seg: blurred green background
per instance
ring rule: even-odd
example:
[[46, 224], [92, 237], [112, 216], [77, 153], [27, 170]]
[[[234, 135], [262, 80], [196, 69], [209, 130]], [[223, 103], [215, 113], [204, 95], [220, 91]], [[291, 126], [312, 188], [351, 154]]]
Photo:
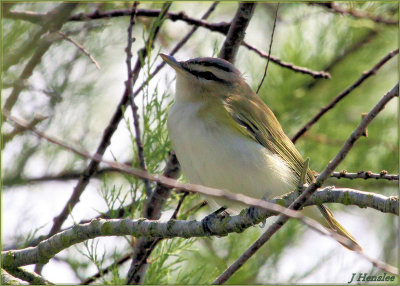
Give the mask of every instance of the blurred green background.
[[[44, 34], [40, 40], [51, 41], [51, 45], [34, 69], [28, 80], [20, 81], [20, 75], [39, 45], [28, 45], [41, 26], [25, 20], [8, 19], [6, 11], [30, 11], [44, 14], [59, 3], [19, 3], [3, 5], [2, 34], [3, 63], [2, 106], [17, 84], [23, 87], [11, 113], [29, 121], [40, 114], [47, 117], [35, 126], [46, 133], [87, 151], [94, 152], [124, 90], [127, 77], [125, 58], [129, 17], [123, 17], [65, 23], [61, 31], [84, 47], [101, 66], [100, 71], [81, 50], [55, 33]], [[331, 79], [319, 79], [287, 69], [270, 62], [266, 79], [259, 94], [276, 115], [286, 133], [291, 137], [315, 114], [392, 50], [398, 48], [398, 26], [331, 12], [323, 6], [300, 3], [280, 3], [271, 55], [287, 62], [316, 71], [325, 70], [331, 74]], [[77, 174], [86, 167], [88, 161], [36, 137], [28, 132], [15, 132], [14, 126], [5, 120], [2, 131], [4, 145], [2, 150], [3, 212], [2, 234], [3, 246], [14, 245], [21, 247], [26, 239], [49, 232], [53, 217], [60, 212], [76, 183], [76, 179], [65, 180], [58, 178], [60, 174]], [[354, 272], [380, 273], [369, 264], [331, 241], [315, 234], [293, 220], [285, 227], [228, 281], [233, 284], [272, 283], [346, 283]], [[232, 234], [225, 238], [175, 239], [163, 241], [153, 253], [145, 282], [149, 284], [186, 283], [210, 283], [252, 243], [263, 230], [256, 226], [240, 234]], [[398, 81], [398, 59], [397, 55], [317, 122], [296, 144], [304, 157], [310, 157], [310, 167], [319, 173], [334, 156], [361, 120], [361, 114], [370, 110]], [[170, 148], [166, 125], [166, 115], [174, 93], [174, 77], [169, 69], [163, 69], [137, 97], [147, 166], [151, 173], [162, 173]], [[390, 102], [368, 128], [368, 137], [360, 139], [336, 171], [345, 170], [352, 172], [367, 170], [377, 173], [385, 169], [391, 174], [398, 173], [398, 98]], [[398, 260], [398, 217], [350, 206], [332, 205], [337, 217], [358, 240], [368, 254], [395, 265]], [[94, 240], [63, 252], [45, 268], [44, 275], [54, 282], [77, 283], [130, 251], [130, 238]], [[140, 180], [121, 174], [107, 173], [93, 179], [65, 226], [82, 219], [90, 219], [97, 214], [136, 201], [136, 207], [129, 216], [140, 217], [144, 200], [143, 185]], [[134, 89], [146, 80], [150, 73], [161, 61], [158, 52], [167, 53], [192, 27], [181, 21], [165, 20]], [[259, 3], [247, 30], [246, 41], [267, 54], [274, 20], [275, 3]], [[129, 109], [113, 138], [104, 158], [137, 165], [131, 114]], [[224, 40], [224, 35], [201, 28], [175, 56], [180, 60], [203, 56], [216, 56]], [[239, 50], [236, 64], [255, 91], [261, 79], [267, 61], [242, 46]], [[388, 19], [398, 19], [398, 2], [339, 2], [341, 8]], [[327, 184], [389, 195], [398, 194], [398, 182], [382, 180], [364, 180], [330, 179]], [[139, 17], [134, 28], [133, 61], [155, 22], [149, 17]], [[170, 12], [182, 12], [199, 19], [212, 2], [173, 2]], [[80, 3], [72, 14], [131, 8], [131, 3]], [[237, 2], [219, 3], [207, 21], [214, 23], [231, 20], [237, 8]], [[129, 263], [102, 277], [101, 283], [121, 283]], [[166, 217], [175, 207], [180, 195], [173, 192], [165, 210]], [[182, 213], [201, 201], [199, 197], [192, 195], [185, 200]], [[138, 8], [160, 9], [162, 3], [142, 2]], [[204, 208], [188, 218], [201, 218], [211, 211]]]

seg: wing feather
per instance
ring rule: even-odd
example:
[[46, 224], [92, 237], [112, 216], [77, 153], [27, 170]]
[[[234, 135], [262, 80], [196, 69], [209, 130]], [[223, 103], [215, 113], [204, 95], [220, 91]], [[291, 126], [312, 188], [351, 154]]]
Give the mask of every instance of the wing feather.
[[[283, 131], [278, 121], [273, 113], [263, 101], [253, 92], [245, 97], [240, 95], [232, 94], [224, 98], [224, 106], [227, 111], [234, 120], [245, 128], [251, 138], [275, 154], [279, 155], [296, 174], [300, 177], [301, 171], [303, 167], [304, 160], [292, 142]], [[307, 183], [311, 182], [313, 177], [311, 170], [308, 170], [307, 175]]]

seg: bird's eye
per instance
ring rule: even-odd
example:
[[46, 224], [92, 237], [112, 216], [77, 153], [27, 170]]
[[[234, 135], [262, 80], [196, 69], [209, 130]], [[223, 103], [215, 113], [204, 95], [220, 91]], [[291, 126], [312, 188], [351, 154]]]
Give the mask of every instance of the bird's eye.
[[215, 76], [213, 73], [208, 71], [209, 72], [203, 72], [201, 75], [202, 77], [208, 80], [215, 80], [216, 77]]

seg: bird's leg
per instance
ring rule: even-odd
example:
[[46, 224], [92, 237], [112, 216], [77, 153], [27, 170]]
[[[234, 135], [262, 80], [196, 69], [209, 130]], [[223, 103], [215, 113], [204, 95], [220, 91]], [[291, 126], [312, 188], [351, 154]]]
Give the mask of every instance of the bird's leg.
[[218, 217], [224, 217], [228, 215], [229, 215], [226, 211], [227, 208], [225, 207], [220, 207], [219, 209], [208, 215], [202, 220], [202, 226], [205, 233], [210, 236], [213, 234], [209, 226], [210, 221]]

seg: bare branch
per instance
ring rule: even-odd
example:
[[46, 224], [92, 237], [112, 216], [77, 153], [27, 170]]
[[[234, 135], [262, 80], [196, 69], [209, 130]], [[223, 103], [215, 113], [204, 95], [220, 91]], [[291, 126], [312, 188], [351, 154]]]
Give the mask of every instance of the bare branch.
[[324, 114], [330, 110], [339, 102], [349, 94], [371, 76], [375, 74], [382, 66], [392, 58], [398, 54], [399, 48], [390, 52], [381, 59], [374, 67], [369, 70], [365, 72], [351, 85], [343, 91], [333, 100], [329, 104], [324, 107], [311, 119], [293, 136], [291, 140], [295, 142], [319, 120]]
[[[10, 132], [6, 134], [2, 134], [3, 136], [2, 144], [1, 148], [4, 149], [4, 146], [16, 136], [26, 129], [20, 128], [21, 127], [16, 127]], [[35, 114], [34, 117], [29, 124], [30, 128], [34, 127], [41, 122], [46, 119], [47, 119], [47, 117], [40, 114]]]
[[74, 40], [64, 33], [60, 31], [58, 31], [58, 34], [62, 36], [61, 37], [70, 42], [74, 45], [85, 54], [85, 55], [89, 57], [89, 58], [95, 65], [98, 70], [101, 70], [101, 68], [97, 61], [95, 59], [82, 45], [78, 43]]
[[[203, 20], [196, 19], [188, 16], [182, 11], [178, 13], [169, 12], [167, 15], [167, 19], [174, 21], [180, 20], [186, 22], [187, 24], [205, 28], [211, 31], [221, 33], [225, 35], [227, 34], [231, 23], [222, 22], [216, 23], [209, 23]], [[307, 68], [294, 65], [294, 64], [285, 62], [274, 56], [265, 54], [253, 46], [243, 41], [241, 44], [250, 50], [255, 52], [264, 58], [270, 58], [271, 61], [285, 68], [291, 69], [295, 72], [298, 72], [309, 75], [315, 78], [321, 78], [330, 79], [330, 74], [323, 71], [313, 71]], [[130, 16], [130, 9], [126, 10], [114, 10], [102, 12], [97, 10], [88, 14], [77, 14], [70, 17], [70, 21], [83, 21], [99, 19], [108, 19], [113, 17]], [[35, 23], [40, 23], [39, 19], [44, 15], [42, 14], [36, 14], [32, 12], [20, 12], [12, 11], [4, 15], [7, 18], [26, 20], [30, 20], [36, 17]], [[142, 9], [137, 9], [137, 16], [152, 17], [156, 17], [160, 14], [160, 10]], [[28, 14], [26, 18], [24, 13]]]
[[399, 175], [394, 174], [390, 174], [385, 170], [383, 170], [379, 173], [373, 173], [370, 171], [360, 171], [356, 173], [349, 173], [345, 170], [344, 170], [340, 172], [334, 172], [331, 176], [339, 179], [343, 178], [350, 179], [362, 179], [366, 180], [369, 179], [373, 179], [380, 180], [378, 179], [398, 181], [399, 179]]
[[223, 45], [219, 53], [219, 57], [228, 61], [234, 64], [236, 55], [239, 48], [244, 39], [246, 33], [246, 29], [253, 15], [256, 3], [244, 2], [239, 4], [239, 6], [234, 17], [232, 21]]
[[[128, 28], [127, 35], [128, 33], [128, 42], [126, 50], [127, 56], [126, 61], [127, 67], [128, 79], [126, 83], [126, 87], [128, 91], [128, 95], [133, 117], [133, 121], [135, 133], [135, 140], [137, 148], [139, 165], [141, 169], [147, 172], [146, 161], [144, 154], [144, 150], [141, 138], [141, 132], [139, 122], [138, 108], [135, 102], [133, 93], [134, 77], [138, 77], [133, 75], [131, 64], [132, 54], [132, 44], [134, 40], [132, 36], [132, 29], [135, 24], [136, 19], [136, 13], [138, 2], [134, 2], [130, 18], [130, 22]], [[150, 197], [151, 191], [151, 186], [148, 180], [144, 179], [143, 181], [144, 183], [146, 195]], [[138, 56], [138, 60], [140, 60], [141, 54], [139, 51]]]
[[[354, 132], [348, 138], [336, 156], [318, 176], [315, 181], [309, 186], [306, 189], [289, 207], [289, 209], [299, 210], [332, 173], [339, 164], [346, 156], [353, 146], [357, 139], [361, 137], [363, 132], [368, 125], [385, 106], [393, 97], [398, 96], [398, 84], [392, 88], [364, 118]], [[255, 242], [232, 264], [212, 283], [214, 284], [223, 284], [249, 259], [271, 238], [273, 234], [277, 232], [289, 219], [289, 216], [280, 215], [276, 221], [261, 235], [259, 239]], [[377, 267], [382, 267], [382, 264], [377, 261], [370, 261]], [[352, 248], [359, 254], [364, 254], [361, 248], [356, 249]]]
[[259, 55], [264, 58], [269, 59], [273, 62], [281, 66], [292, 70], [296, 72], [298, 72], [312, 76], [314, 78], [319, 78], [330, 79], [330, 76], [331, 77], [329, 73], [324, 71], [313, 71], [307, 68], [303, 67], [295, 66], [294, 64], [285, 62], [276, 57], [272, 56], [273, 55], [269, 56], [258, 49], [251, 45], [246, 42], [244, 42], [241, 44], [250, 50], [255, 52]]
[[[136, 237], [146, 236], [147, 237], [160, 238], [183, 237], [185, 238], [210, 236], [211, 234], [205, 231], [201, 221], [189, 221], [171, 220], [167, 222], [163, 222], [152, 220], [140, 219], [136, 220], [126, 219], [113, 219], [109, 220], [99, 219], [95, 219], [89, 223], [76, 225], [69, 229], [57, 234], [42, 242], [37, 246], [19, 250], [2, 251], [2, 253], [5, 269], [46, 261], [64, 249], [70, 246], [92, 238], [104, 236], [115, 236], [132, 235]], [[303, 223], [309, 226], [318, 233], [332, 237], [346, 244], [347, 240], [333, 232], [325, 229], [314, 221], [301, 215], [299, 212], [287, 209], [277, 204], [273, 204], [270, 202], [284, 202], [289, 205], [290, 196], [276, 199], [269, 202], [223, 191], [217, 190], [217, 195], [264, 209], [263, 212], [273, 216], [278, 212], [300, 220]], [[212, 218], [212, 235], [223, 236], [233, 232], [240, 232], [260, 221], [259, 219], [256, 220], [247, 213], [242, 212], [239, 216], [226, 217], [222, 220], [218, 218]], [[378, 263], [381, 268], [388, 272], [393, 273], [397, 272], [396, 268], [379, 261], [372, 259], [374, 263]], [[196, 186], [196, 192], [204, 192], [207, 188]], [[328, 193], [330, 188], [326, 188]], [[293, 195], [291, 199], [296, 198]], [[364, 256], [364, 253], [359, 253]]]
[[99, 273], [102, 273], [102, 275], [105, 275], [111, 271], [113, 267], [121, 265], [131, 259], [133, 255], [134, 254], [130, 253], [122, 257], [117, 260], [110, 265], [102, 269], [101, 271], [90, 277], [81, 282], [81, 285], [88, 285], [94, 282], [99, 278], [101, 277], [101, 274]]

